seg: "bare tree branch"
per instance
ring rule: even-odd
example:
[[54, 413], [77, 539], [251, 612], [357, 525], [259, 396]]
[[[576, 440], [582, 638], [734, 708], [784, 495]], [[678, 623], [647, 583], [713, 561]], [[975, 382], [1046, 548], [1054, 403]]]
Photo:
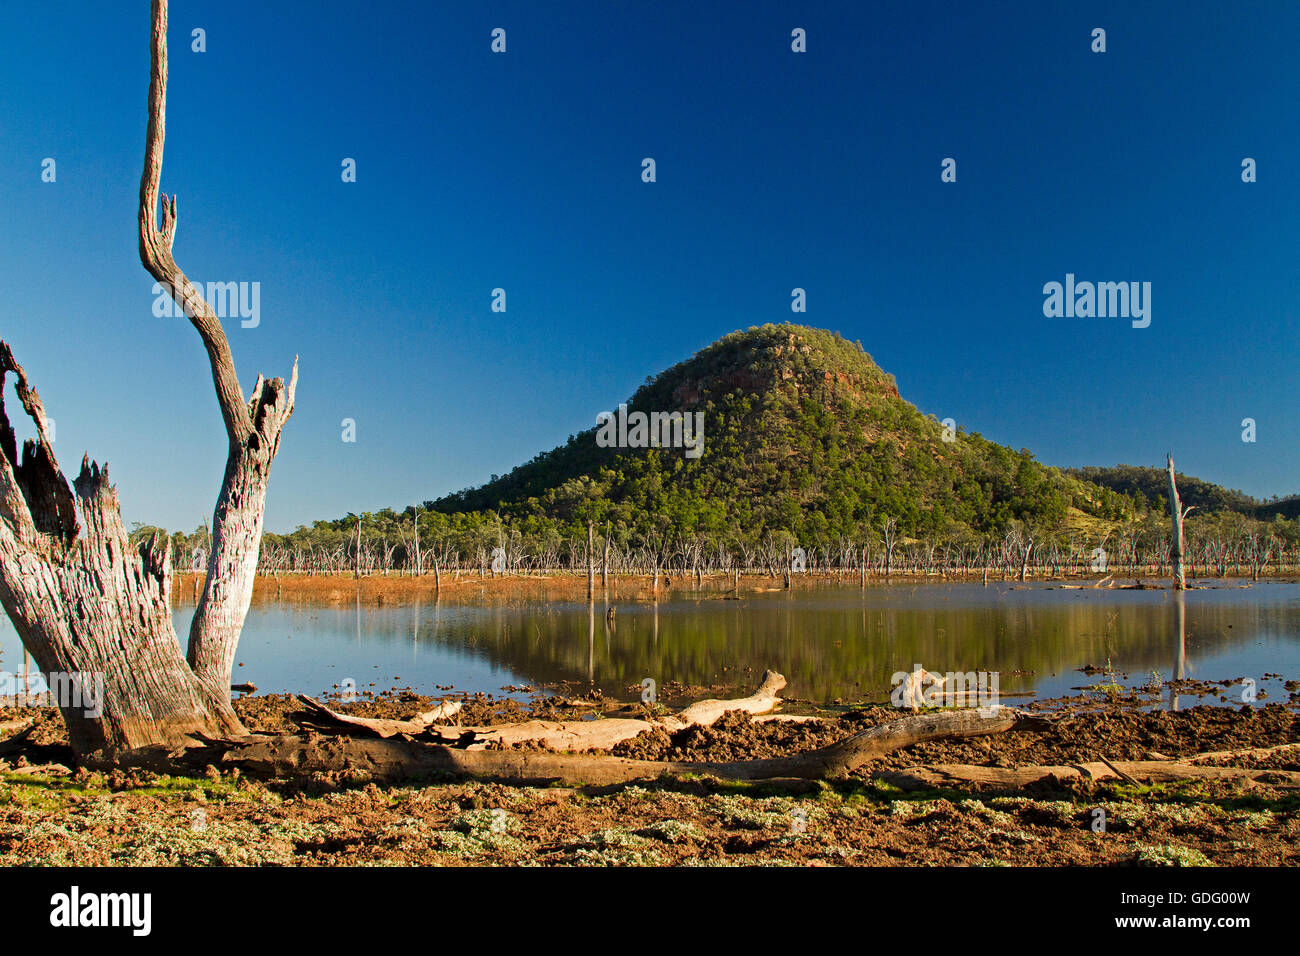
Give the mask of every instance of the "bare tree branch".
[[[176, 263], [172, 251], [178, 222], [177, 197], [161, 198], [162, 229], [157, 228], [165, 127], [167, 68], [167, 0], [152, 0], [151, 67], [146, 153], [140, 188], [139, 228], [139, 255], [145, 268], [181, 307], [200, 335], [208, 354], [215, 387], [229, 439], [234, 444], [243, 444], [252, 435], [254, 428], [249, 406], [242, 395], [228, 342], [218, 317]], [[254, 401], [260, 394], [260, 387], [254, 393]]]

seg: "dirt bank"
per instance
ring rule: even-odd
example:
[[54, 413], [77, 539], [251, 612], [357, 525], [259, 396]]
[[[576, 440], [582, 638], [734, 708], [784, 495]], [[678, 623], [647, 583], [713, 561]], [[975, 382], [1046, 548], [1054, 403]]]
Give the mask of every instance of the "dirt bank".
[[[1180, 712], [1143, 713], [1117, 707], [1077, 713], [1041, 731], [919, 746], [878, 761], [845, 780], [829, 784], [745, 785], [698, 779], [599, 789], [533, 788], [439, 780], [389, 788], [330, 774], [292, 782], [260, 782], [214, 771], [198, 779], [115, 773], [108, 775], [24, 766], [22, 757], [0, 764], [0, 864], [192, 864], [891, 865], [1294, 865], [1300, 862], [1300, 795], [1282, 785], [1207, 782], [1146, 787], [1079, 780], [1016, 791], [926, 790], [906, 793], [866, 776], [873, 770], [939, 762], [1002, 766], [1185, 756], [1206, 751], [1272, 746], [1300, 741], [1297, 707], [1289, 703], [1248, 710], [1200, 707]], [[778, 755], [816, 747], [898, 715], [885, 707], [867, 707], [811, 724], [760, 723], [732, 714], [710, 727], [644, 735], [619, 747], [617, 752], [641, 758], [732, 759]], [[468, 721], [489, 722], [574, 712], [553, 696], [524, 704], [484, 698], [472, 703]], [[237, 704], [251, 730], [289, 730], [296, 704], [286, 696], [253, 696]], [[428, 701], [408, 693], [345, 706], [355, 714], [392, 716], [409, 715]], [[60, 744], [61, 724], [53, 711], [40, 711], [36, 741], [54, 749]], [[1257, 762], [1276, 770], [1300, 770], [1295, 752]], [[34, 716], [28, 711], [0, 711], [0, 722]]]

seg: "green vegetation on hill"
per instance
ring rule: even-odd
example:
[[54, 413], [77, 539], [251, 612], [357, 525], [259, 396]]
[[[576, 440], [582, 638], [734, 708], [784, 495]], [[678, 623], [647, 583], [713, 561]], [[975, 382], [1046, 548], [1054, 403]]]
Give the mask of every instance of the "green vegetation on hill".
[[[648, 381], [627, 401], [631, 411], [703, 413], [704, 454], [690, 458], [682, 448], [603, 448], [594, 426], [484, 485], [423, 503], [419, 515], [421, 562], [483, 564], [497, 547], [546, 567], [574, 563], [585, 546], [588, 519], [621, 547], [749, 554], [799, 542], [826, 550], [833, 541], [880, 544], [887, 521], [899, 539], [989, 546], [1009, 535], [1074, 546], [1123, 539], [1133, 553], [1137, 534], [1151, 546], [1167, 537], [1164, 472], [1157, 468], [1084, 468], [1062, 471], [972, 432], [945, 433], [944, 425], [900, 397], [895, 382], [860, 346], [835, 333], [782, 323], [732, 333]], [[1196, 509], [1189, 523], [1190, 541], [1233, 541], [1256, 554], [1259, 541], [1300, 542], [1299, 497], [1264, 503], [1189, 476], [1179, 475], [1181, 497]], [[350, 567], [355, 557], [358, 516], [351, 515], [265, 538], [262, 564], [271, 567]], [[362, 515], [364, 552], [375, 567], [413, 567], [415, 508]], [[172, 536], [181, 566], [203, 558], [205, 532]]]
[[860, 347], [828, 331], [781, 323], [732, 333], [650, 380], [628, 402], [631, 411], [704, 412], [705, 450], [694, 460], [680, 450], [599, 448], [594, 427], [489, 483], [430, 503], [441, 513], [496, 512], [509, 520], [608, 521], [641, 533], [670, 527], [681, 533], [748, 536], [784, 530], [798, 536], [859, 535], [892, 516], [903, 535], [956, 536], [999, 532], [1014, 520], [1047, 527], [1059, 526], [1071, 508], [1099, 517], [1118, 518], [1136, 508], [1130, 497], [1070, 477], [1037, 462], [1028, 450], [1015, 451], [964, 431], [946, 443], [942, 424], [899, 397], [895, 382]]

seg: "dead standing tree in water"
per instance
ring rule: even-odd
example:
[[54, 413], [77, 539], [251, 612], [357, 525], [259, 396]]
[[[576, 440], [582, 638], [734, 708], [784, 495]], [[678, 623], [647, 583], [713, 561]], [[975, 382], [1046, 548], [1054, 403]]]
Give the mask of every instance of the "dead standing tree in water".
[[1173, 589], [1177, 591], [1185, 590], [1186, 586], [1183, 559], [1183, 519], [1193, 510], [1194, 506], [1183, 510], [1177, 489], [1174, 464], [1171, 454], [1167, 454], [1167, 469], [1170, 513], [1172, 522], [1172, 533], [1170, 549], [1170, 558], [1172, 569]]
[[167, 0], [153, 0], [148, 128], [139, 199], [139, 254], [144, 267], [183, 309], [204, 343], [229, 444], [225, 473], [216, 504], [205, 578], [190, 630], [187, 654], [183, 656], [170, 617], [171, 556], [168, 538], [156, 533], [133, 548], [121, 520], [118, 500], [107, 471], [86, 459], [71, 487], [54, 458], [44, 406], [8, 347], [0, 344], [0, 379], [15, 374], [19, 398], [38, 435], [25, 443], [20, 463], [14, 433], [0, 405], [0, 600], [24, 644], [45, 674], [76, 684], [81, 693], [60, 702], [74, 752], [104, 758], [137, 746], [177, 743], [194, 734], [221, 736], [245, 732], [230, 704], [230, 679], [236, 648], [250, 602], [259, 553], [269, 469], [279, 447], [281, 430], [293, 412], [297, 367], [289, 380], [259, 378], [249, 399], [241, 393], [229, 345], [217, 316], [172, 258], [178, 219], [176, 198], [160, 198], [167, 75]]

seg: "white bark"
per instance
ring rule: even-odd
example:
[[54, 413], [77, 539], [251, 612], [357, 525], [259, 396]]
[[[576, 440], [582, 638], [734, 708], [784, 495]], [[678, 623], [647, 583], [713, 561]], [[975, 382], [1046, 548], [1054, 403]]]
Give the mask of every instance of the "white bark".
[[[218, 317], [175, 262], [172, 251], [178, 220], [176, 196], [159, 202], [165, 128], [167, 69], [167, 0], [152, 0], [151, 63], [148, 129], [138, 217], [140, 258], [147, 271], [172, 294], [200, 335], [209, 357], [214, 384], [229, 442], [226, 470], [214, 513], [212, 546], [202, 592], [191, 624], [187, 660], [207, 688], [213, 702], [228, 700], [231, 670], [240, 633], [251, 599], [263, 527], [266, 490], [271, 463], [278, 450], [282, 428], [293, 412], [297, 373], [296, 359], [288, 385], [281, 378], [266, 380], [260, 376], [248, 401], [242, 397], [229, 345]], [[161, 207], [162, 227], [157, 228], [157, 214]]]
[[1172, 533], [1170, 554], [1173, 578], [1173, 588], [1180, 591], [1185, 589], [1185, 579], [1183, 561], [1183, 513], [1176, 483], [1174, 462], [1170, 453], [1167, 458], [1169, 505], [1172, 522]]
[[77, 681], [80, 693], [59, 701], [73, 748], [82, 757], [154, 744], [172, 745], [192, 734], [219, 736], [244, 732], [230, 705], [230, 676], [239, 635], [251, 598], [260, 545], [267, 480], [283, 427], [293, 410], [297, 366], [288, 382], [259, 378], [248, 401], [242, 397], [229, 346], [217, 316], [175, 262], [172, 251], [178, 221], [176, 198], [160, 201], [167, 74], [167, 0], [152, 0], [151, 59], [148, 126], [138, 219], [141, 263], [181, 306], [204, 342], [229, 443], [226, 471], [216, 504], [207, 572], [192, 623], [187, 656], [183, 658], [170, 618], [171, 551], [167, 537], [157, 534], [133, 549], [121, 521], [117, 497], [104, 469], [86, 459], [72, 488], [59, 469], [50, 444], [43, 405], [7, 346], [0, 342], [0, 379], [15, 374], [19, 398], [36, 427], [37, 438], [26, 443], [20, 463], [13, 431], [0, 407], [0, 598], [24, 645], [50, 680]]
[[74, 750], [82, 755], [178, 741], [192, 732], [219, 736], [242, 730], [230, 706], [228, 683], [224, 699], [212, 699], [183, 659], [170, 617], [171, 554], [167, 536], [157, 533], [133, 548], [120, 518], [118, 500], [106, 470], [86, 459], [72, 488], [61, 472], [50, 444], [43, 405], [7, 346], [0, 342], [0, 394], [8, 374], [17, 376], [16, 393], [36, 428], [37, 438], [26, 443], [19, 461], [14, 433], [0, 399], [0, 601], [50, 686], [63, 688], [58, 700]]

